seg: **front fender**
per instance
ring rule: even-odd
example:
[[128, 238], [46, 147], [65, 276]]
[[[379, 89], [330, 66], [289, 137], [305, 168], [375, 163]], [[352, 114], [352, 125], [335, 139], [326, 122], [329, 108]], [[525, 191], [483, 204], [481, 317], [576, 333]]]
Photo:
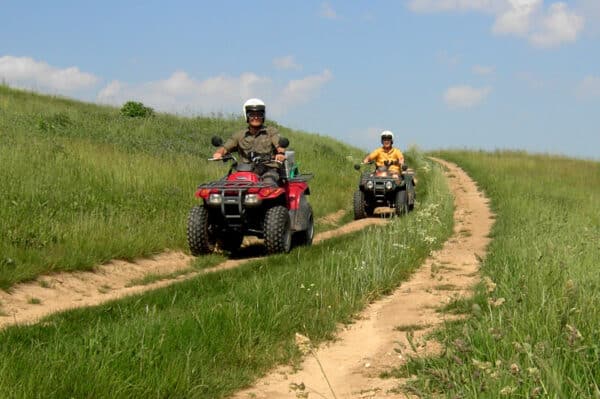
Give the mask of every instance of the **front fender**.
[[288, 183], [287, 196], [288, 208], [291, 212], [291, 210], [297, 210], [300, 206], [300, 202], [301, 198], [310, 193], [308, 185], [306, 182], [294, 182]]
[[297, 209], [290, 210], [290, 217], [292, 229], [294, 231], [303, 231], [309, 229], [309, 216], [312, 211], [306, 195], [302, 195], [299, 201], [299, 205]]

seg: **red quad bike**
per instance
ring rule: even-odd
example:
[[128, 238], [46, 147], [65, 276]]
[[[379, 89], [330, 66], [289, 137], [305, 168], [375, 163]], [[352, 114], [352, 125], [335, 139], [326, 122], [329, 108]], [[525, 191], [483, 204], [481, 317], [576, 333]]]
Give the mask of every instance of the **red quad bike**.
[[[388, 165], [377, 167], [374, 171], [361, 173], [359, 181], [359, 188], [355, 191], [353, 199], [354, 220], [361, 219], [370, 216], [372, 216], [376, 207], [385, 207], [394, 208], [396, 216], [401, 216], [413, 210], [416, 196], [414, 177], [414, 172], [408, 169], [406, 165], [402, 165], [402, 171], [397, 180], [388, 170]], [[357, 164], [353, 167], [360, 172], [361, 165]], [[372, 160], [369, 164], [373, 164]]]
[[[256, 172], [266, 163], [274, 162], [272, 154], [252, 154], [251, 163], [240, 163], [229, 153], [220, 158], [225, 162], [232, 161], [232, 165], [227, 175], [220, 180], [198, 186], [195, 196], [203, 200], [203, 204], [194, 206], [188, 215], [187, 230], [188, 245], [193, 256], [211, 253], [218, 248], [232, 253], [240, 248], [244, 235], [252, 235], [263, 239], [267, 254], [290, 252], [293, 243], [300, 245], [312, 245], [314, 230], [313, 213], [307, 197], [311, 193], [307, 182], [313, 174], [299, 174], [297, 166], [294, 162], [294, 151], [286, 151], [286, 158], [280, 169], [280, 179], [278, 183], [264, 182]], [[218, 137], [213, 137], [212, 144], [218, 148], [224, 142]], [[282, 138], [278, 144], [286, 149], [289, 144], [289, 140]]]

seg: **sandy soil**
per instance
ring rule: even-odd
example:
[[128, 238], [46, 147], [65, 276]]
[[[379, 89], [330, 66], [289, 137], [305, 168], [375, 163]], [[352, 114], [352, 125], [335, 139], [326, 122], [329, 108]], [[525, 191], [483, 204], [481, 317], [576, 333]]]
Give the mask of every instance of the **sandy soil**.
[[[446, 168], [445, 172], [455, 198], [454, 233], [441, 249], [433, 253], [413, 276], [391, 295], [369, 306], [359, 317], [357, 322], [341, 329], [335, 342], [327, 344], [308, 353], [300, 371], [296, 372], [289, 367], [281, 367], [259, 380], [252, 388], [236, 393], [235, 398], [285, 398], [304, 397], [327, 398], [405, 398], [413, 396], [405, 392], [389, 392], [400, 385], [400, 380], [379, 378], [380, 373], [400, 365], [408, 356], [426, 356], [438, 352], [439, 346], [434, 342], [425, 340], [424, 335], [451, 316], [435, 312], [438, 308], [458, 297], [470, 295], [472, 286], [479, 281], [478, 271], [480, 259], [485, 256], [494, 217], [489, 208], [487, 200], [468, 176], [456, 165], [437, 159]], [[416, 326], [418, 330], [411, 334], [401, 329]], [[297, 341], [303, 341], [307, 337], [297, 336]]]
[[[198, 271], [190, 266], [194, 258], [182, 252], [168, 252], [150, 259], [143, 259], [135, 262], [115, 261], [97, 267], [91, 272], [59, 273], [40, 277], [31, 282], [16, 285], [8, 292], [0, 290], [0, 329], [9, 325], [36, 322], [41, 318], [50, 314], [74, 308], [98, 305], [105, 302], [126, 296], [166, 286], [182, 280], [191, 278], [199, 274], [215, 272], [237, 267], [258, 257], [247, 257], [240, 259], [230, 259], [214, 267]], [[316, 244], [332, 237], [360, 230], [369, 225], [387, 223], [385, 218], [371, 218], [351, 222], [338, 228], [315, 235], [313, 242]], [[325, 217], [329, 224], [335, 225], [344, 214], [344, 210]], [[160, 277], [150, 284], [143, 284], [138, 281], [147, 276]], [[257, 240], [245, 239], [244, 245], [254, 245]]]

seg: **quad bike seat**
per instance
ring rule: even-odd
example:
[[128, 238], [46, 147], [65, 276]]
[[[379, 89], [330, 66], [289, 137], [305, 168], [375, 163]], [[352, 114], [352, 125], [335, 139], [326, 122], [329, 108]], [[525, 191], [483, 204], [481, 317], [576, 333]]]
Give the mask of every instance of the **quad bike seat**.
[[251, 172], [254, 170], [254, 166], [253, 164], [240, 162], [236, 167], [237, 172], [238, 171], [245, 172]]

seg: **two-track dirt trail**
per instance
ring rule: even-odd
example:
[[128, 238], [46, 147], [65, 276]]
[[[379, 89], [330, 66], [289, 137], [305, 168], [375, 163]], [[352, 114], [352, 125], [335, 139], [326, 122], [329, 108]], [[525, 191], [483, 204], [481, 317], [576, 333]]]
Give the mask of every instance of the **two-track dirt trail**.
[[[405, 393], [393, 393], [388, 390], [397, 387], [399, 381], [379, 379], [378, 374], [402, 363], [407, 356], [433, 353], [436, 349], [435, 343], [423, 341], [422, 337], [446, 317], [435, 309], [458, 297], [470, 294], [472, 285], [478, 281], [479, 259], [485, 255], [493, 219], [487, 200], [468, 176], [454, 164], [438, 160], [444, 166], [455, 200], [454, 233], [441, 250], [433, 253], [417, 272], [392, 295], [368, 307], [361, 315], [358, 321], [340, 332], [335, 343], [324, 346], [315, 352], [316, 356], [308, 355], [300, 371], [295, 373], [288, 368], [280, 368], [257, 382], [253, 388], [235, 394], [235, 398], [280, 398], [301, 397], [307, 393], [312, 397], [333, 398], [332, 390], [337, 398], [407, 398]], [[97, 267], [94, 272], [61, 273], [40, 277], [35, 281], [15, 286], [9, 293], [0, 290], [0, 328], [19, 323], [31, 323], [53, 313], [73, 308], [96, 305], [129, 295], [159, 288], [202, 274], [230, 269], [257, 258], [231, 259], [211, 268], [199, 271], [189, 268], [192, 257], [180, 252], [166, 253], [149, 260], [142, 260], [134, 263], [119, 261]], [[385, 223], [386, 219], [363, 219], [315, 236], [315, 243], [336, 236], [359, 230], [372, 223]], [[149, 275], [161, 275], [164, 279], [145, 285], [136, 285], [135, 281]], [[421, 327], [409, 341], [402, 327]], [[168, 274], [186, 272], [173, 278]]]
[[[255, 257], [228, 260], [216, 266], [199, 271], [191, 268], [190, 264], [194, 258], [182, 252], [169, 252], [157, 256], [152, 259], [145, 259], [134, 262], [116, 261], [96, 267], [94, 272], [82, 272], [60, 273], [40, 277], [31, 282], [16, 285], [8, 292], [0, 290], [0, 329], [9, 325], [36, 322], [41, 318], [50, 314], [74, 308], [98, 305], [108, 301], [170, 285], [178, 281], [191, 278], [199, 274], [216, 272], [237, 267], [252, 260], [260, 259]], [[386, 223], [386, 219], [375, 218], [354, 221], [338, 228], [315, 235], [313, 242], [317, 244], [321, 241], [337, 236], [350, 233], [364, 228], [368, 225]], [[324, 217], [324, 223], [336, 224], [338, 219], [345, 215], [343, 210]], [[137, 282], [148, 276], [163, 276], [148, 284], [141, 284]]]
[[[234, 398], [283, 398], [306, 397], [325, 398], [408, 398], [409, 394], [390, 390], [398, 387], [399, 380], [379, 378], [380, 373], [399, 365], [409, 356], [419, 356], [436, 353], [436, 343], [422, 339], [424, 335], [449, 316], [435, 310], [457, 297], [470, 295], [472, 286], [479, 280], [478, 271], [480, 259], [485, 255], [494, 218], [488, 206], [488, 201], [465, 172], [456, 165], [440, 160], [436, 160], [446, 168], [445, 172], [455, 199], [454, 233], [439, 251], [434, 252], [411, 278], [400, 286], [393, 294], [369, 306], [360, 316], [357, 322], [342, 330], [335, 342], [322, 347], [307, 356], [299, 371], [295, 372], [288, 367], [281, 367], [260, 380], [252, 387], [236, 394]], [[405, 332], [416, 327], [418, 331], [411, 333]]]

